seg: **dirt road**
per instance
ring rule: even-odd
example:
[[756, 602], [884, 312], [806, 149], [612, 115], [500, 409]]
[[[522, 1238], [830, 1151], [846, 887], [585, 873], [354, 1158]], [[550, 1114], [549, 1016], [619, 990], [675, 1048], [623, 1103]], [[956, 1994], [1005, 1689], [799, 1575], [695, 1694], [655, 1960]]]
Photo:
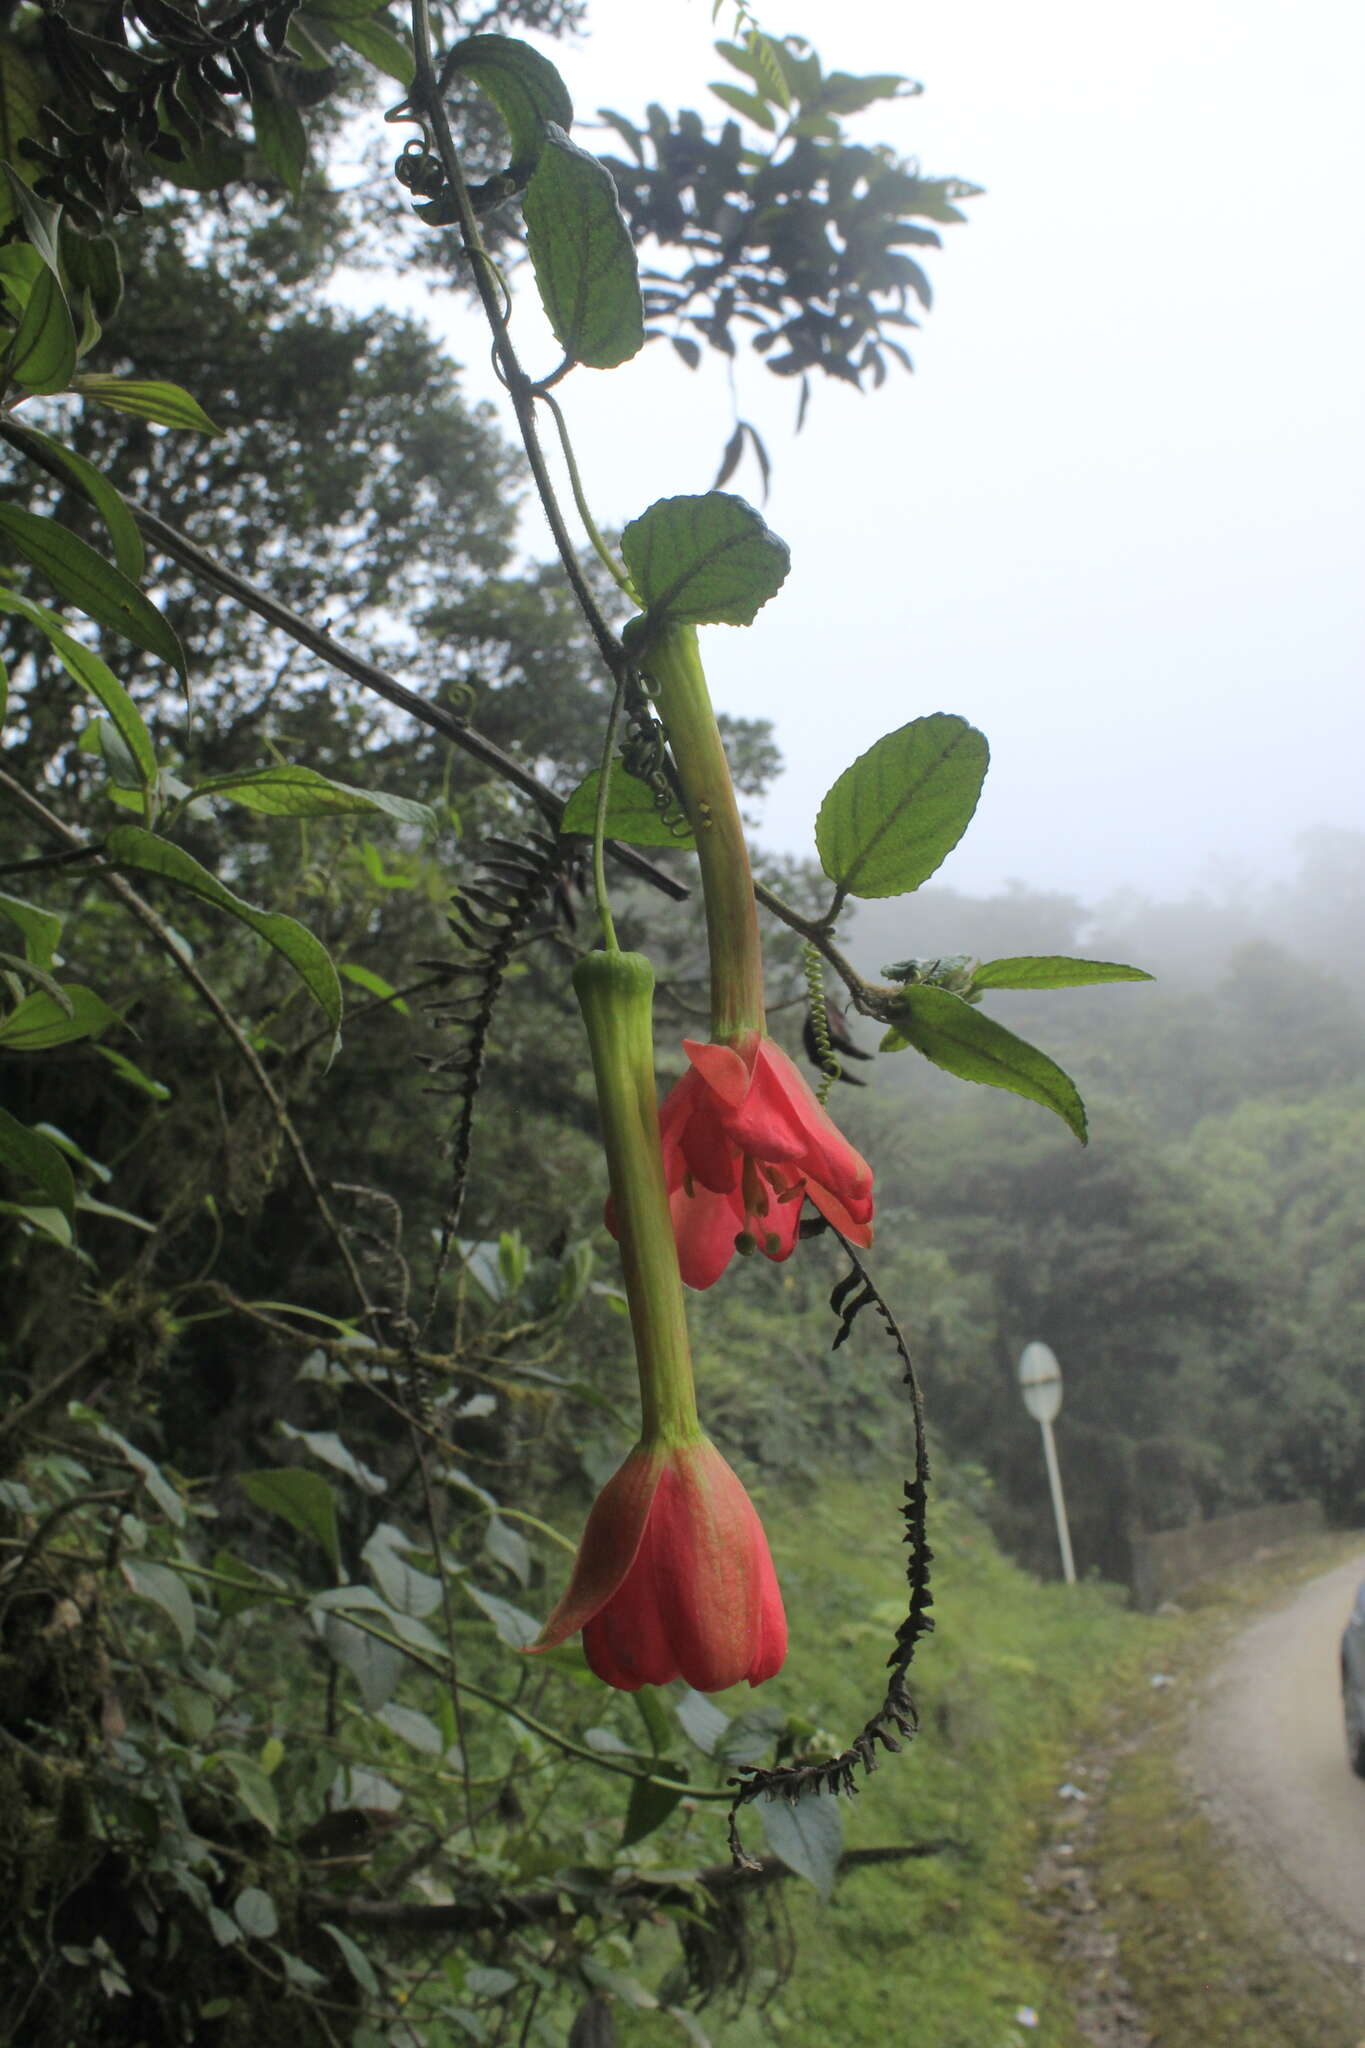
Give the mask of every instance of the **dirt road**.
[[1365, 1551], [1304, 1586], [1243, 1633], [1203, 1683], [1184, 1758], [1193, 1788], [1217, 1827], [1242, 1852], [1243, 1868], [1310, 1948], [1336, 1963], [1355, 1967], [1365, 1985], [1365, 1782], [1355, 1777], [1346, 1761], [1338, 1673], [1338, 1640], [1365, 1568]]

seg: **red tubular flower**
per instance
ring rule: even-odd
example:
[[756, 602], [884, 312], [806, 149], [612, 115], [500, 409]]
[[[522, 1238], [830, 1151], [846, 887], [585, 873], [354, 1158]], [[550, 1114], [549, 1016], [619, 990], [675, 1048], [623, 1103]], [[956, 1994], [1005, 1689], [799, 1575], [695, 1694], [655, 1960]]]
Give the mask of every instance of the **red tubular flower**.
[[588, 1666], [607, 1684], [627, 1692], [681, 1678], [700, 1692], [722, 1691], [745, 1679], [753, 1686], [776, 1674], [786, 1656], [787, 1630], [782, 1600], [762, 1524], [741, 1482], [709, 1440], [699, 1434], [682, 1443], [641, 1442], [597, 1497], [588, 1520], [568, 1588], [532, 1649], [551, 1649], [581, 1629]]
[[683, 1280], [698, 1290], [714, 1284], [736, 1250], [759, 1249], [772, 1260], [785, 1260], [794, 1248], [805, 1198], [850, 1241], [864, 1247], [872, 1240], [872, 1169], [838, 1129], [791, 1060], [769, 1037], [755, 1035], [745, 1054], [726, 1044], [683, 1041], [690, 1066], [664, 1102], [659, 1119], [666, 1181]]

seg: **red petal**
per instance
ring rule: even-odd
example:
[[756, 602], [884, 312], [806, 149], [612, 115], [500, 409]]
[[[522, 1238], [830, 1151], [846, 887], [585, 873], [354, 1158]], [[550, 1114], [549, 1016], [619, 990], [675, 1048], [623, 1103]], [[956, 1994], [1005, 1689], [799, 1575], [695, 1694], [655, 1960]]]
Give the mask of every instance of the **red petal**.
[[727, 1045], [684, 1040], [683, 1048], [693, 1068], [728, 1107], [737, 1107], [744, 1102], [750, 1086], [750, 1069], [740, 1054]]
[[812, 1179], [806, 1182], [806, 1193], [814, 1205], [839, 1232], [851, 1242], [861, 1247], [870, 1246], [873, 1240], [873, 1230], [871, 1220], [871, 1201], [866, 1202], [867, 1216], [864, 1220], [856, 1217], [832, 1194]]
[[745, 1227], [742, 1206], [731, 1195], [715, 1194], [701, 1187], [690, 1197], [680, 1186], [670, 1195], [670, 1211], [678, 1252], [681, 1275], [685, 1284], [700, 1291], [710, 1287], [720, 1276], [734, 1254], [736, 1234]]
[[713, 1107], [695, 1108], [682, 1131], [680, 1148], [687, 1166], [700, 1184], [715, 1193], [728, 1194], [736, 1186], [738, 1154], [727, 1138], [721, 1116]]
[[741, 1482], [711, 1443], [704, 1440], [675, 1453], [661, 1480], [651, 1521], [654, 1567], [661, 1611], [681, 1676], [699, 1692], [726, 1690], [769, 1662], [773, 1645], [765, 1639], [765, 1625], [774, 1622], [770, 1595], [780, 1599], [762, 1526]]
[[598, 1495], [589, 1514], [567, 1590], [550, 1615], [531, 1651], [553, 1648], [583, 1627], [610, 1600], [630, 1571], [642, 1540], [664, 1468], [665, 1452], [636, 1447]]
[[669, 1641], [656, 1583], [652, 1517], [630, 1570], [608, 1602], [583, 1628], [585, 1658], [596, 1676], [617, 1689], [634, 1691], [646, 1684], [662, 1686], [680, 1675], [677, 1659]]
[[[757, 1051], [751, 1100], [762, 1100], [769, 1121], [801, 1134], [801, 1150], [777, 1156], [799, 1158], [807, 1175], [833, 1191], [854, 1216], [867, 1205], [863, 1216], [871, 1217], [872, 1169], [837, 1127], [791, 1060], [773, 1041], [764, 1038]], [[732, 1126], [734, 1136], [743, 1143], [739, 1117]]]

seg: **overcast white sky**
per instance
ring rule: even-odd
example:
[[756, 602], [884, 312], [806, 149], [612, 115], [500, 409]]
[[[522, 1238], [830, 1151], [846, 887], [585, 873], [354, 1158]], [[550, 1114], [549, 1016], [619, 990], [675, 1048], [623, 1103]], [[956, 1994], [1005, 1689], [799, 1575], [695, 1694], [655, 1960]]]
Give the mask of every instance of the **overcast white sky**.
[[[988, 188], [928, 262], [937, 304], [911, 345], [917, 371], [866, 397], [821, 385], [800, 439], [790, 438], [795, 394], [751, 360], [739, 366], [738, 408], [764, 429], [777, 467], [766, 517], [793, 549], [792, 578], [752, 628], [707, 634], [708, 667], [721, 708], [773, 719], [788, 767], [762, 814], [765, 844], [808, 854], [814, 813], [831, 776], [884, 731], [928, 710], [956, 710], [983, 727], [995, 757], [977, 820], [940, 879], [976, 892], [1016, 879], [1096, 898], [1123, 884], [1160, 896], [1290, 866], [1294, 833], [1318, 822], [1365, 829], [1360, 671], [1365, 650], [1365, 234], [1365, 12], [1356, 0], [1157, 0], [1121, 12], [1081, 0], [919, 6], [903, 0], [792, 1], [759, 10], [771, 31], [810, 34], [830, 69], [907, 72], [926, 92], [859, 117], [857, 133]], [[708, 488], [733, 415], [721, 365], [692, 376], [658, 343], [622, 371], [576, 371], [561, 391], [598, 518], [620, 524], [661, 495]], [[723, 117], [704, 84], [721, 76], [706, 0], [592, 0], [592, 37], [578, 50], [546, 45], [571, 85], [581, 124], [603, 103], [637, 116], [651, 97]], [[483, 391], [472, 332], [457, 324], [451, 344]], [[759, 479], [747, 470], [731, 485], [758, 499]]]

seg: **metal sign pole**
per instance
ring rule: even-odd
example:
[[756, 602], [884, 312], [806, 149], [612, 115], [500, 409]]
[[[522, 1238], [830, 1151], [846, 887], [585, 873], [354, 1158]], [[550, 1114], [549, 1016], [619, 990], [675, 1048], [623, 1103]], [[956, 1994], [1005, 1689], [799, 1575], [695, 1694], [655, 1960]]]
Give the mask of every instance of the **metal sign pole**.
[[1062, 1379], [1060, 1366], [1049, 1345], [1034, 1340], [1026, 1345], [1019, 1362], [1018, 1375], [1021, 1392], [1028, 1412], [1040, 1424], [1047, 1472], [1065, 1583], [1075, 1584], [1076, 1575], [1052, 1426], [1062, 1402]]
[[1044, 1418], [1040, 1424], [1057, 1534], [1060, 1548], [1064, 1579], [1067, 1584], [1076, 1583], [1076, 1574], [1051, 1420]]

